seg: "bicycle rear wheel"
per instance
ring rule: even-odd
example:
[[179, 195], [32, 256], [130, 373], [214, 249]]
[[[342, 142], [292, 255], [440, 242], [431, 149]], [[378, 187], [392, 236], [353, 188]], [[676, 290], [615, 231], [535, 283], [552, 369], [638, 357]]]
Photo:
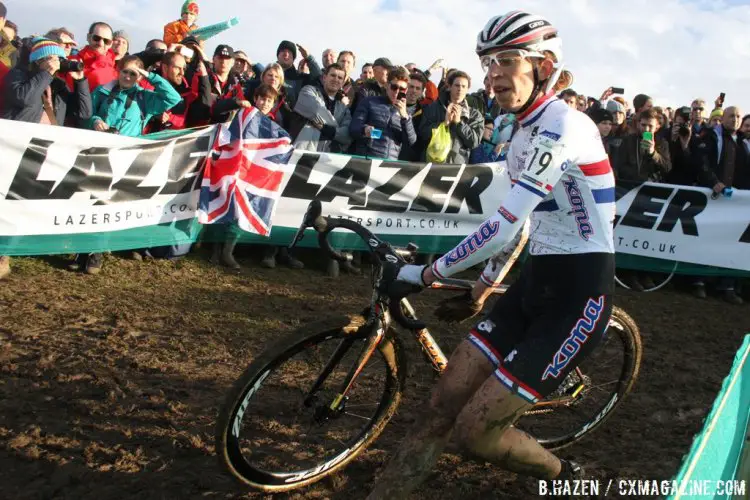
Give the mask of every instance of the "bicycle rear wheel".
[[[378, 437], [396, 410], [402, 394], [405, 374], [404, 361], [395, 338], [385, 337], [356, 380], [342, 411], [332, 411], [331, 407], [341, 386], [341, 382], [351, 368], [365, 341], [357, 332], [366, 320], [361, 316], [322, 321], [305, 326], [286, 337], [255, 359], [235, 383], [227, 397], [218, 417], [215, 442], [217, 454], [222, 467], [240, 482], [267, 492], [287, 491], [318, 481], [345, 466]], [[332, 370], [312, 399], [305, 401], [324, 367], [333, 359]], [[333, 353], [342, 351], [341, 346], [349, 348], [341, 358], [335, 359]]]
[[608, 329], [601, 343], [590, 356], [581, 363], [578, 368], [567, 376], [557, 391], [525, 413], [517, 423], [517, 427], [535, 437], [545, 448], [553, 450], [569, 446], [602, 425], [631, 390], [638, 376], [641, 360], [642, 348], [639, 330], [632, 318], [620, 308], [614, 306]]

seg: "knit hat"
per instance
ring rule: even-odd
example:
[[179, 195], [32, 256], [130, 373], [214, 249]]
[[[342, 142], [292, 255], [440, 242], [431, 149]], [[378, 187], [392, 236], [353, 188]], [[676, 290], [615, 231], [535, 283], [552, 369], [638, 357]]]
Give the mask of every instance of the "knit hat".
[[709, 120], [711, 120], [717, 118], [722, 118], [723, 116], [723, 111], [721, 108], [717, 108], [711, 112]]
[[614, 120], [613, 116], [611, 112], [605, 109], [600, 108], [593, 111], [590, 116], [595, 123], [598, 124], [602, 122], [607, 121], [613, 122]]
[[130, 43], [129, 36], [124, 30], [118, 30], [113, 33], [113, 40], [117, 38], [123, 38], [128, 44], [128, 48], [130, 47]]
[[382, 58], [378, 58], [374, 61], [373, 66], [374, 67], [380, 66], [381, 67], [390, 69], [393, 65], [389, 59], [384, 57], [380, 57]]
[[625, 113], [625, 108], [622, 104], [617, 101], [613, 100], [609, 100], [606, 105], [606, 110], [611, 113], [615, 113], [619, 112], [621, 113]]
[[65, 52], [61, 46], [56, 42], [47, 38], [38, 37], [33, 39], [29, 58], [29, 62], [34, 62], [43, 58], [56, 55], [61, 58], [65, 58], [66, 56]]
[[297, 49], [296, 45], [292, 42], [287, 40], [283, 40], [279, 45], [277, 49], [276, 56], [284, 49], [289, 50], [292, 54], [295, 61], [297, 57]]
[[190, 0], [186, 0], [182, 6], [181, 15], [188, 13], [193, 14], [197, 16], [199, 13], [199, 7], [196, 1]]

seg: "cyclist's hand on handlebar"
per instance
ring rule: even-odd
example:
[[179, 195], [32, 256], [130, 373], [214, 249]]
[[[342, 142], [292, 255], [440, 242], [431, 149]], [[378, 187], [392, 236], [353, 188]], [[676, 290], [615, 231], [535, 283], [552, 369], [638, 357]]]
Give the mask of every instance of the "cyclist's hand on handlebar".
[[423, 281], [422, 276], [425, 266], [420, 266], [401, 263], [397, 263], [385, 262], [383, 266], [383, 275], [380, 287], [381, 291], [392, 298], [401, 298], [413, 293], [417, 293], [423, 289], [426, 285]]
[[477, 315], [482, 311], [483, 305], [483, 301], [478, 301], [473, 298], [471, 292], [467, 291], [466, 293], [442, 300], [435, 310], [435, 314], [438, 319], [448, 322], [462, 322]]

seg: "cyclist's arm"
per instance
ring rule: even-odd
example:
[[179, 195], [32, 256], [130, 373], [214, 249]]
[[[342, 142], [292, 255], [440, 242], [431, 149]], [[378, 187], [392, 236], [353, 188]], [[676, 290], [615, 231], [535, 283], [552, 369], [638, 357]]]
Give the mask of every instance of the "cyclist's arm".
[[526, 167], [518, 181], [511, 190], [500, 208], [474, 232], [468, 236], [452, 250], [433, 263], [430, 273], [425, 273], [424, 279], [429, 283], [435, 279], [446, 278], [469, 268], [493, 256], [509, 244], [521, 229], [535, 208], [549, 193], [561, 177], [567, 160], [566, 149], [561, 141], [540, 133], [530, 147]]

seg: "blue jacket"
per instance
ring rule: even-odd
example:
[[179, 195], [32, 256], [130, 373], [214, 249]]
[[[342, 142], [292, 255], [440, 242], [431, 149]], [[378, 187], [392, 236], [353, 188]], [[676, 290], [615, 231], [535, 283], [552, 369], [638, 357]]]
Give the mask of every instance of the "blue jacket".
[[[397, 160], [403, 143], [413, 146], [417, 143], [417, 136], [411, 116], [403, 119], [387, 97], [379, 96], [367, 98], [357, 106], [349, 128], [351, 137], [355, 140], [354, 155]], [[364, 128], [366, 124], [382, 131], [382, 136], [378, 139], [374, 139], [364, 136]]]
[[92, 128], [97, 120], [102, 120], [109, 125], [111, 129], [117, 129], [120, 135], [135, 137], [142, 135], [145, 126], [152, 117], [168, 111], [182, 101], [182, 97], [168, 81], [155, 73], [149, 73], [148, 80], [154, 87], [154, 91], [146, 90], [138, 85], [126, 90], [121, 90], [114, 94], [111, 94], [117, 85], [116, 81], [97, 87], [93, 93], [92, 98], [94, 114], [88, 122], [88, 128]]

